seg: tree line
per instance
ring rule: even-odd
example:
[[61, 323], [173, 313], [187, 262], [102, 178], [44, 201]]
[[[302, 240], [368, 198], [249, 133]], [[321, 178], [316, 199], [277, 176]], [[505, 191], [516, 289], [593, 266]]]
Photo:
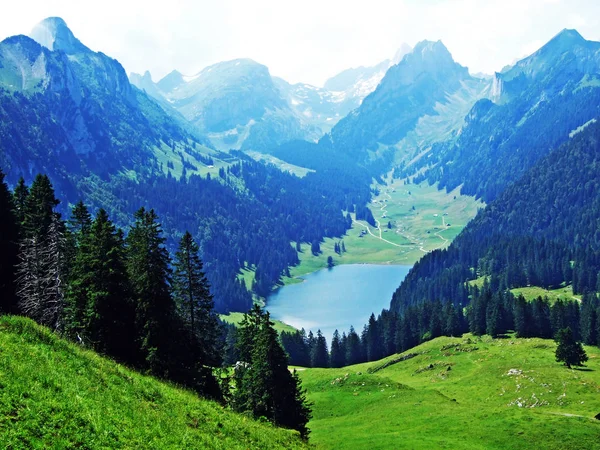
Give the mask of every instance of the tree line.
[[[48, 176], [38, 175], [29, 187], [21, 180], [12, 193], [4, 181], [4, 174], [0, 172], [0, 284], [0, 313], [23, 314], [52, 329], [69, 339], [149, 374], [172, 381], [195, 390], [199, 394], [228, 404], [235, 410], [266, 418], [281, 426], [296, 429], [306, 438], [310, 410], [298, 377], [287, 370], [288, 361], [267, 314], [256, 308], [248, 315], [234, 344], [241, 357], [244, 375], [236, 369], [232, 378], [221, 377], [218, 369], [223, 365], [223, 330], [214, 309], [214, 301], [199, 253], [199, 246], [188, 231], [179, 240], [174, 259], [169, 254], [161, 225], [155, 211], [142, 208], [136, 211], [127, 234], [113, 223], [105, 210], [99, 209], [93, 218], [83, 201], [74, 205], [66, 222], [57, 210], [58, 202]], [[276, 383], [264, 377], [265, 373], [274, 375]]]
[[521, 295], [516, 296], [509, 291], [496, 291], [486, 281], [481, 288], [475, 287], [467, 288], [471, 301], [466, 308], [451, 302], [429, 301], [410, 306], [401, 313], [385, 310], [377, 317], [373, 313], [359, 334], [353, 327], [341, 334], [335, 329], [330, 346], [319, 330], [315, 336], [311, 331], [307, 334], [304, 330], [281, 333], [281, 342], [290, 357], [290, 364], [308, 367], [338, 367], [378, 360], [396, 353], [401, 353], [429, 340], [442, 336], [458, 337], [468, 332], [478, 336], [487, 334], [493, 337], [498, 337], [510, 332], [515, 332], [517, 337], [523, 338], [536, 337], [548, 339], [556, 338], [563, 329], [570, 328], [574, 340], [600, 347], [600, 301], [596, 294], [585, 294], [581, 301], [559, 299], [552, 303], [546, 298], [541, 297], [528, 301]]

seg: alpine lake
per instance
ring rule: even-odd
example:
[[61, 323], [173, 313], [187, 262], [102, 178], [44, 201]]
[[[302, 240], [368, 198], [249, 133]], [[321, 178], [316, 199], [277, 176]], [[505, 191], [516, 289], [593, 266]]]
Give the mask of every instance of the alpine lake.
[[266, 307], [273, 319], [277, 319], [298, 329], [304, 328], [307, 333], [311, 330], [315, 333], [320, 329], [330, 343], [334, 330], [347, 333], [351, 325], [359, 335], [373, 312], [376, 316], [385, 308], [389, 308], [392, 295], [409, 272], [411, 266], [400, 265], [349, 264], [324, 269], [302, 276], [303, 282], [284, 286], [276, 290], [267, 298]]

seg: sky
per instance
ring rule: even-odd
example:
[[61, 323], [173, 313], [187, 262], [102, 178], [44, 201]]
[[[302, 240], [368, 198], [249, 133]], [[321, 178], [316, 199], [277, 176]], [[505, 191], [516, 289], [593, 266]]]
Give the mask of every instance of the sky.
[[468, 67], [472, 73], [492, 73], [533, 52], [564, 28], [576, 28], [586, 39], [600, 41], [600, 0], [304, 0], [299, 2], [287, 0], [171, 0], [167, 2], [128, 0], [28, 0], [4, 6], [0, 19], [0, 39], [17, 34], [28, 34], [35, 24], [49, 16], [61, 16], [77, 37], [87, 46], [119, 60], [128, 72], [150, 71], [155, 82], [174, 69], [191, 76], [208, 65], [237, 58], [250, 58], [269, 67], [271, 73], [293, 83], [302, 82], [322, 86], [326, 79], [347, 68], [374, 65], [393, 56], [403, 42], [413, 46], [421, 40], [442, 40], [457, 62]]

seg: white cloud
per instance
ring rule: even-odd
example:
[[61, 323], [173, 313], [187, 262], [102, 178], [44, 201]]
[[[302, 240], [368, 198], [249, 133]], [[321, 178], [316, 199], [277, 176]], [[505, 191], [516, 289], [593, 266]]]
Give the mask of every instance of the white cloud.
[[4, 36], [28, 33], [35, 23], [47, 16], [62, 16], [85, 45], [119, 59], [128, 70], [139, 72], [149, 69], [156, 80], [175, 68], [191, 76], [210, 63], [241, 57], [249, 57], [268, 66], [272, 73], [294, 82], [302, 81], [320, 85], [328, 77], [348, 67], [373, 64], [392, 56], [403, 41], [412, 45], [423, 39], [442, 40], [458, 62], [469, 67], [472, 72], [494, 72], [534, 49], [530, 46], [541, 44], [565, 27], [577, 28], [586, 38], [600, 40], [600, 27], [594, 17], [600, 17], [600, 3], [595, 0], [489, 0], [395, 0], [305, 0], [298, 2], [275, 0], [219, 0], [173, 0], [168, 3], [141, 1], [106, 0], [101, 2], [58, 0], [31, 0], [26, 2], [13, 2], [0, 17], [0, 33]]

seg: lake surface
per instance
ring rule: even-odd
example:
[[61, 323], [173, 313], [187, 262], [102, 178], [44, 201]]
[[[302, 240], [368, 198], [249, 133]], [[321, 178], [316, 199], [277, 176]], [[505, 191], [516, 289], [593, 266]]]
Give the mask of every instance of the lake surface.
[[316, 333], [319, 328], [326, 337], [329, 345], [335, 328], [341, 334], [353, 325], [359, 335], [373, 312], [376, 316], [385, 308], [389, 308], [392, 295], [410, 270], [411, 266], [358, 264], [356, 265], [341, 265], [303, 276], [305, 282], [281, 287], [267, 298], [266, 309], [271, 313], [271, 317], [282, 321], [299, 329], [311, 330]]

